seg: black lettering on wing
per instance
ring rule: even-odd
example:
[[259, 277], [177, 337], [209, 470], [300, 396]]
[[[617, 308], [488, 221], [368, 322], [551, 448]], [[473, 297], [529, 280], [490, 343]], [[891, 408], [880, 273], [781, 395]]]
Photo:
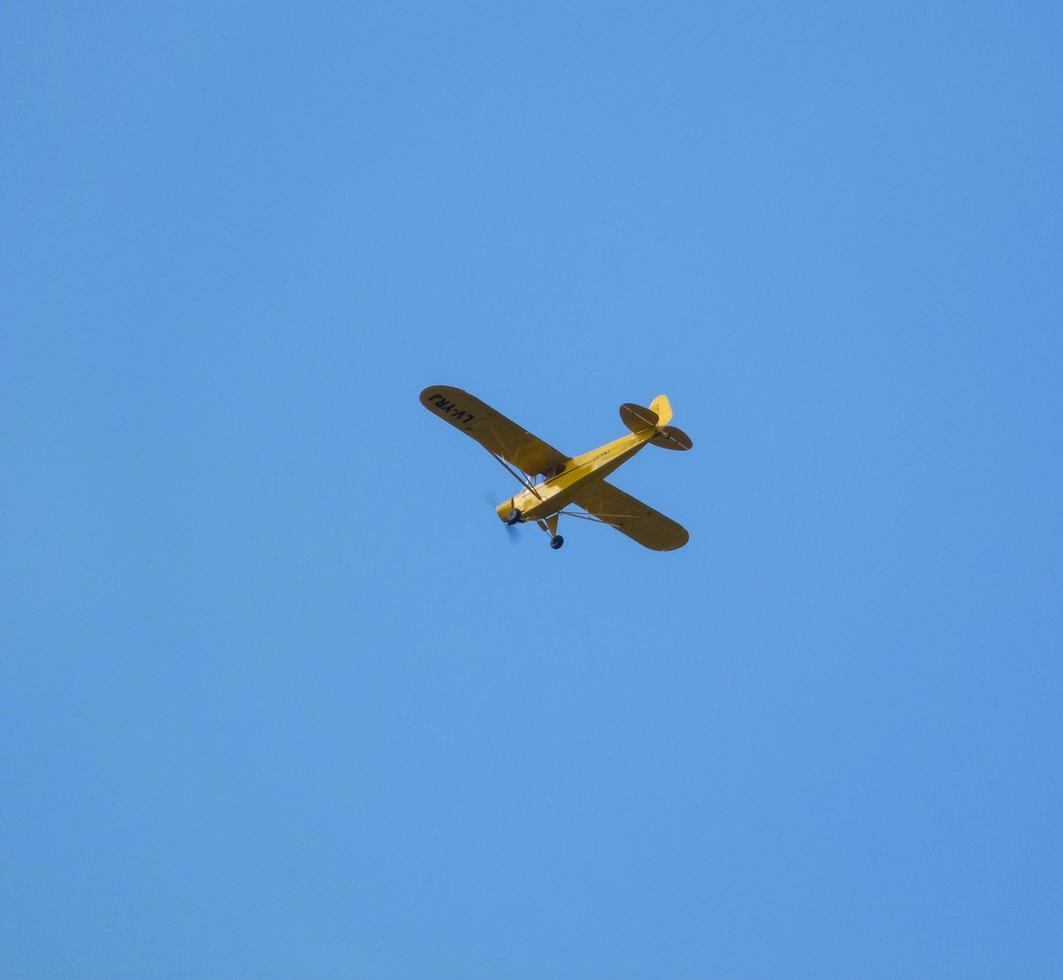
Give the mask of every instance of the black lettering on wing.
[[438, 412], [448, 415], [454, 422], [461, 423], [467, 426], [475, 420], [473, 416], [440, 393], [435, 393], [427, 397], [427, 402], [433, 405]]

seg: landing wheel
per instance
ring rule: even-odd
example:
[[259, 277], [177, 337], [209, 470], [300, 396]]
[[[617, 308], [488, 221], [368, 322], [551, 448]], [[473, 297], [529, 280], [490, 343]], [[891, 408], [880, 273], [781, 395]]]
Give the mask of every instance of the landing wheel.
[[564, 538], [559, 535], [553, 535], [550, 540], [550, 547], [555, 550], [560, 549], [564, 543]]
[[507, 526], [512, 526], [520, 522], [521, 518], [521, 511], [512, 508], [504, 522]]

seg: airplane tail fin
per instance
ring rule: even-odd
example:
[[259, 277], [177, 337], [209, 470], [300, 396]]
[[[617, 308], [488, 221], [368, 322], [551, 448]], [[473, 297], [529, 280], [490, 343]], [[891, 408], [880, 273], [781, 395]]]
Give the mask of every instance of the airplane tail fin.
[[693, 444], [689, 436], [679, 429], [667, 424], [672, 419], [672, 408], [666, 395], [659, 395], [652, 402], [649, 409], [633, 403], [624, 403], [620, 409], [621, 420], [633, 432], [643, 432], [649, 429], [656, 429], [655, 434], [648, 440], [653, 444], [670, 450], [689, 450]]
[[670, 422], [673, 414], [669, 400], [666, 395], [661, 395], [657, 396], [651, 403], [650, 408], [658, 417], [658, 425], [665, 426]]

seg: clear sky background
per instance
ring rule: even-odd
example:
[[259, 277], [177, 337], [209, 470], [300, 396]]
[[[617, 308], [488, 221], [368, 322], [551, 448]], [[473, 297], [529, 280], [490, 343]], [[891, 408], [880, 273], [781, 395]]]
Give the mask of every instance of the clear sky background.
[[[4, 978], [837, 977], [1063, 977], [1061, 369], [1063, 310], [1063, 10], [1057, 2], [856, 4], [200, 3], [7, 3], [0, 14], [2, 555], [0, 973]], [[690, 528], [691, 544], [675, 554], [652, 554], [608, 529], [570, 520], [559, 553], [532, 527], [511, 542], [492, 509], [513, 487], [482, 450], [421, 408], [418, 391], [435, 383], [462, 386], [573, 455], [623, 434], [616, 407], [667, 392], [693, 452], [643, 451], [613, 481]]]

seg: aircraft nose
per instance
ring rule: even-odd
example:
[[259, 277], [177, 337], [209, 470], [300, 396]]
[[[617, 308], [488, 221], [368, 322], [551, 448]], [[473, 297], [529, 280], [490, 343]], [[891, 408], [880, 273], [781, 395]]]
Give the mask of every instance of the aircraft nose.
[[515, 508], [513, 500], [512, 499], [501, 502], [496, 508], [496, 514], [502, 522], [508, 524], [515, 523], [511, 516], [515, 509], [519, 514], [519, 509]]

